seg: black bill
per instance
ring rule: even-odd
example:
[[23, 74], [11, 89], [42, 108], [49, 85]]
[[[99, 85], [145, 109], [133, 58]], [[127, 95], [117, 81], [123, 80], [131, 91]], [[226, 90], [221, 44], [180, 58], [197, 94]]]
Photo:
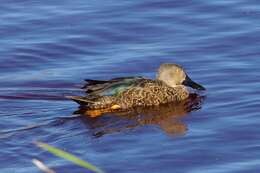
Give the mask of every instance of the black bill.
[[183, 82], [182, 84], [186, 86], [188, 86], [194, 89], [201, 90], [206, 90], [204, 87], [197, 83], [196, 83], [193, 81], [187, 76], [186, 77], [186, 78]]

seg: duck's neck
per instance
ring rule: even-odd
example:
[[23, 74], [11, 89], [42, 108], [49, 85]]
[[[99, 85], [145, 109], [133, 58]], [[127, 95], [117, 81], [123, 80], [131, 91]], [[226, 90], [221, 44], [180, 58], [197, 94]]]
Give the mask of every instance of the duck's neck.
[[182, 90], [186, 92], [189, 92], [186, 86], [182, 85], [177, 85], [174, 83], [167, 82], [162, 80], [156, 79], [157, 80], [163, 83], [172, 88], [176, 88], [180, 90]]
[[177, 85], [173, 82], [168, 80], [162, 80], [157, 78], [156, 80], [157, 80], [165, 84], [170, 87], [174, 88], [179, 86], [181, 85]]

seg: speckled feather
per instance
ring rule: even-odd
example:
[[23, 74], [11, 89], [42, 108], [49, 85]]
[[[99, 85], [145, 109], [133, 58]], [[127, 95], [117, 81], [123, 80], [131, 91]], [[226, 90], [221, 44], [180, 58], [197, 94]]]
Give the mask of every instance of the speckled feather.
[[179, 101], [183, 100], [188, 97], [189, 94], [185, 87], [181, 86], [175, 87], [170, 87], [163, 82], [158, 80], [144, 79], [141, 82], [140, 80], [137, 86], [128, 89], [118, 95], [118, 99], [119, 98], [121, 102], [120, 106], [124, 108], [139, 106], [149, 106], [163, 104], [170, 102]]

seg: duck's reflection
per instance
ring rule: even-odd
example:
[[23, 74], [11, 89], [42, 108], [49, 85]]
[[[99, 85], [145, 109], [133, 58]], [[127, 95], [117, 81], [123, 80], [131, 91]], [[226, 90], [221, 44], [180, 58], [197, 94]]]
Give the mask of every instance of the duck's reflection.
[[83, 109], [80, 109], [74, 113], [80, 114], [79, 113], [85, 116], [81, 116], [82, 120], [93, 132], [93, 136], [98, 137], [108, 134], [125, 131], [125, 130], [147, 125], [155, 125], [160, 127], [163, 131], [169, 135], [183, 135], [187, 130], [186, 124], [181, 121], [181, 118], [187, 115], [189, 112], [200, 109], [203, 101], [205, 97], [195, 94], [191, 94], [189, 98], [183, 102], [175, 103], [170, 103], [170, 104], [153, 107], [140, 107], [124, 112], [103, 113], [96, 117], [91, 117], [89, 114], [90, 112]]

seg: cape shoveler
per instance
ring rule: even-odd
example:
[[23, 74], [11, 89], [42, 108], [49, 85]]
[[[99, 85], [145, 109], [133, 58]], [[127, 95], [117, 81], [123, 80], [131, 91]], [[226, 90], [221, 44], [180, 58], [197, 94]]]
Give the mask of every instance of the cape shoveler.
[[176, 102], [181, 101], [188, 98], [189, 94], [188, 86], [198, 90], [205, 90], [205, 88], [197, 83], [191, 80], [185, 71], [179, 64], [163, 64], [159, 67], [156, 79], [154, 80], [141, 77], [130, 77], [114, 78], [110, 80], [105, 81], [97, 80], [91, 80], [87, 79], [86, 84], [83, 88], [87, 94], [86, 96], [67, 96], [67, 98], [71, 99], [80, 104], [84, 108], [89, 110], [106, 109], [114, 110], [121, 109], [127, 109], [139, 106], [151, 106], [163, 104], [170, 102]]

